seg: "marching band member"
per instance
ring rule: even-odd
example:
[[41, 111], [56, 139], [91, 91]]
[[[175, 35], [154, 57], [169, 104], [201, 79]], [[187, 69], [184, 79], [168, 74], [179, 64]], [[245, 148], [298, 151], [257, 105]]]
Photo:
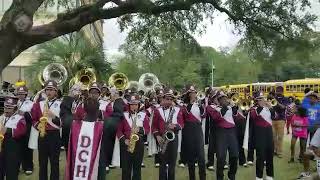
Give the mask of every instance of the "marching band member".
[[[262, 93], [259, 92], [255, 94], [255, 99], [258, 106], [252, 107], [249, 111], [249, 120], [247, 123], [252, 123], [253, 130], [251, 136], [253, 136], [254, 145], [256, 152], [256, 180], [262, 180], [263, 176], [263, 169], [266, 164], [266, 169], [267, 175], [266, 180], [272, 180], [274, 175], [273, 168], [273, 146], [274, 148], [273, 140], [272, 123], [272, 119], [274, 119], [276, 115], [275, 111]], [[246, 126], [246, 128], [250, 126], [247, 124]], [[246, 129], [246, 134], [249, 131]], [[250, 137], [245, 135], [248, 139]]]
[[[109, 89], [106, 84], [103, 84], [102, 88], [101, 89], [102, 92], [101, 95], [99, 102], [100, 105], [99, 108], [102, 113], [102, 119], [107, 123], [113, 112], [113, 107], [114, 103], [113, 101], [115, 100], [114, 96], [111, 96]], [[104, 128], [103, 141], [105, 149], [106, 147], [106, 155], [105, 153], [106, 159], [106, 171], [109, 172], [109, 166], [111, 166], [112, 161], [113, 151], [108, 151], [107, 149], [114, 149], [115, 140], [116, 136], [116, 128]]]
[[[50, 158], [50, 165], [51, 169], [50, 173], [50, 180], [59, 180], [59, 161], [61, 141], [60, 140], [60, 130], [61, 124], [60, 115], [60, 106], [61, 102], [57, 98], [57, 93], [58, 89], [56, 81], [48, 80], [45, 84], [45, 92], [48, 99], [35, 103], [33, 106], [31, 112], [33, 120], [33, 126], [39, 131], [40, 135], [38, 140], [39, 164], [39, 180], [48, 180], [48, 174], [47, 169], [48, 161]], [[47, 119], [40, 122], [40, 119]]]
[[[101, 94], [101, 90], [99, 86], [95, 81], [94, 83], [92, 83], [88, 91], [88, 97], [91, 97], [98, 100], [99, 99]], [[77, 107], [74, 114], [74, 119], [77, 120], [83, 120], [85, 116], [84, 104], [82, 101]], [[101, 110], [100, 113], [99, 117], [102, 119], [103, 115], [103, 113]], [[85, 93], [84, 96], [86, 96]]]
[[20, 145], [19, 140], [25, 136], [27, 130], [26, 123], [23, 115], [21, 115], [16, 111], [18, 110], [17, 106], [18, 98], [11, 96], [13, 97], [5, 97], [4, 108], [4, 114], [0, 118], [0, 136], [2, 136], [0, 147], [0, 180], [5, 180], [3, 179], [12, 180], [18, 180], [20, 165], [21, 157], [20, 157], [22, 149]]
[[178, 139], [177, 133], [183, 128], [183, 112], [180, 108], [173, 105], [174, 95], [172, 90], [167, 90], [164, 95], [162, 106], [158, 108], [155, 112], [155, 118], [152, 125], [152, 131], [156, 138], [158, 144], [161, 148], [159, 153], [160, 159], [159, 180], [175, 180], [175, 166], [177, 157]]
[[18, 105], [18, 113], [23, 116], [24, 116], [26, 122], [27, 132], [25, 136], [23, 137], [21, 142], [22, 144], [22, 168], [24, 171], [26, 175], [28, 175], [32, 174], [33, 170], [33, 150], [28, 147], [28, 143], [29, 141], [32, 124], [31, 110], [34, 104], [31, 100], [27, 99], [28, 90], [26, 86], [21, 86], [16, 89], [16, 93], [18, 98], [19, 98]]
[[228, 150], [230, 168], [228, 174], [228, 178], [231, 180], [235, 180], [235, 176], [237, 171], [238, 157], [238, 142], [236, 130], [235, 125], [235, 121], [244, 118], [238, 111], [237, 106], [231, 107], [228, 97], [222, 92], [217, 96], [218, 103], [219, 101], [219, 106], [214, 108], [211, 106], [207, 107], [206, 111], [210, 116], [215, 124], [216, 128], [216, 146], [217, 166], [217, 170], [216, 174], [217, 180], [222, 180], [224, 176], [223, 170], [224, 168], [227, 152]]
[[197, 92], [194, 87], [195, 86], [190, 86], [186, 93], [185, 104], [184, 108], [185, 112], [185, 118], [184, 127], [182, 130], [182, 135], [185, 142], [185, 146], [183, 150], [185, 155], [188, 166], [189, 174], [189, 180], [195, 180], [195, 163], [198, 162], [199, 168], [199, 176], [200, 180], [206, 180], [206, 173], [204, 149], [204, 141], [202, 127], [202, 119], [205, 115], [204, 113], [204, 109], [201, 105], [197, 103]]
[[[284, 133], [285, 121], [285, 113], [286, 107], [288, 104], [289, 103], [287, 98], [283, 96], [283, 87], [280, 86], [276, 88], [276, 93], [274, 97], [277, 102], [277, 105], [273, 108], [275, 111], [277, 115], [273, 121], [272, 125], [273, 127], [273, 132], [274, 148], [275, 154], [278, 158], [282, 158], [282, 150]], [[272, 93], [270, 93], [271, 95], [272, 98]]]
[[78, 106], [82, 103], [81, 94], [81, 83], [76, 83], [78, 84], [75, 84], [70, 88], [68, 96], [65, 96], [62, 101], [61, 103], [60, 110], [61, 108], [60, 113], [61, 121], [63, 122], [62, 131], [62, 139], [63, 145], [65, 149], [66, 153], [68, 153], [68, 148], [70, 129], [73, 118], [73, 115], [75, 112]]
[[77, 119], [72, 122], [71, 127], [70, 140], [66, 166], [65, 177], [66, 180], [85, 179], [105, 180], [106, 175], [105, 172], [105, 167], [103, 163], [104, 154], [104, 150], [102, 141], [103, 127], [103, 122], [100, 117], [99, 104], [98, 99], [92, 97], [88, 97], [83, 103], [84, 105], [85, 117], [81, 120]]
[[[213, 122], [209, 114], [206, 114], [205, 131], [205, 140], [208, 145], [207, 156], [208, 161], [206, 165], [208, 169], [208, 170], [212, 171], [214, 170], [214, 166], [215, 148], [214, 150], [215, 142], [215, 127]], [[204, 108], [206, 108], [210, 105], [213, 109], [214, 108], [218, 105], [217, 97], [218, 91], [211, 88], [211, 87], [206, 92], [207, 96], [204, 100], [203, 105], [204, 103]]]
[[121, 122], [118, 128], [117, 135], [119, 139], [120, 143], [120, 148], [122, 159], [121, 165], [122, 171], [122, 180], [141, 180], [141, 165], [143, 158], [144, 152], [144, 148], [143, 135], [148, 134], [150, 130], [149, 119], [145, 112], [139, 112], [139, 108], [140, 102], [138, 95], [132, 95], [128, 102], [129, 106], [129, 111], [124, 113], [124, 118]]
[[[148, 156], [150, 156], [150, 157], [155, 154], [157, 154], [157, 149], [155, 137], [153, 135], [151, 131], [150, 131], [147, 137], [148, 143]], [[157, 101], [156, 97], [150, 97], [150, 106], [146, 109], [146, 113], [149, 118], [150, 122], [150, 126], [151, 128], [152, 124], [154, 117], [154, 112], [157, 107]]]

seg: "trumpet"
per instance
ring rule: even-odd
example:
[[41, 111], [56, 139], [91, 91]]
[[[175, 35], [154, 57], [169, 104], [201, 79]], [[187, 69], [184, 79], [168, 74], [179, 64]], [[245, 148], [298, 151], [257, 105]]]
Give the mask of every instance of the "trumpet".
[[44, 137], [46, 133], [46, 128], [48, 121], [48, 115], [49, 111], [48, 98], [45, 102], [44, 107], [43, 115], [39, 120], [39, 126], [38, 124], [39, 133], [40, 137]]
[[243, 99], [239, 101], [239, 108], [244, 111], [245, 111], [249, 110], [252, 106], [253, 104], [250, 100], [246, 99]]
[[274, 98], [270, 98], [272, 99], [268, 99], [268, 101], [272, 107], [273, 107], [278, 105], [278, 101]]
[[239, 100], [239, 95], [237, 94], [233, 94], [230, 99], [233, 105], [234, 104], [238, 104], [240, 99]]
[[136, 131], [137, 129], [138, 128], [136, 123], [137, 119], [137, 113], [135, 113], [135, 116], [132, 123], [132, 127], [129, 141], [128, 152], [133, 153], [134, 153], [137, 140], [138, 142], [140, 138]]

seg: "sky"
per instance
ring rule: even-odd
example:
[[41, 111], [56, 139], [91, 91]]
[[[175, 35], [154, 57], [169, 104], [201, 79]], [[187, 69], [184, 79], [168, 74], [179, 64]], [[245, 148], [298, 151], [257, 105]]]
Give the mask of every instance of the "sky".
[[[208, 46], [217, 49], [220, 47], [227, 47], [231, 48], [235, 46], [241, 37], [241, 36], [233, 33], [234, 28], [232, 24], [228, 23], [227, 19], [227, 15], [221, 13], [217, 14], [212, 24], [205, 21], [204, 22], [207, 26], [206, 32], [200, 36], [196, 34], [194, 36], [195, 38], [201, 46]], [[119, 46], [124, 43], [126, 36], [126, 32], [121, 33], [118, 25], [116, 19], [113, 19], [105, 21], [104, 26], [104, 47], [108, 55], [111, 55], [119, 53], [118, 50]], [[317, 14], [320, 18], [320, 5], [317, 0], [312, 0], [312, 7], [311, 12]], [[320, 29], [320, 21], [318, 21], [315, 28], [318, 32]]]

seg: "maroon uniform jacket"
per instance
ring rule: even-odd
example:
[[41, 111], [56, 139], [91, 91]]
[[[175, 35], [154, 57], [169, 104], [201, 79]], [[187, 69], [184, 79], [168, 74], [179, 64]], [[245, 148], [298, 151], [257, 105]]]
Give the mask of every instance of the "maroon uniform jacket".
[[249, 119], [255, 126], [264, 127], [272, 127], [272, 120], [275, 119], [275, 111], [266, 107], [252, 107], [249, 112], [250, 119]]
[[164, 107], [160, 107], [156, 109], [154, 113], [154, 117], [152, 125], [152, 131], [155, 136], [159, 136], [158, 135], [162, 136], [166, 131], [166, 123], [169, 119], [169, 115], [171, 110], [174, 110], [172, 121], [173, 122], [171, 123], [176, 125], [175, 133], [176, 133], [184, 127], [183, 111], [180, 107], [174, 106], [173, 107], [166, 109]]
[[209, 115], [216, 125], [217, 127], [222, 128], [234, 128], [235, 126], [235, 121], [244, 120], [245, 120], [245, 117], [235, 109], [229, 106], [228, 105], [225, 109], [219, 106], [208, 105], [206, 109], [206, 113]]
[[25, 135], [27, 130], [26, 126], [26, 122], [23, 115], [15, 114], [10, 117], [6, 117], [2, 116], [3, 118], [3, 120], [0, 120], [1, 121], [0, 123], [4, 125], [7, 129], [6, 128], [6, 132], [4, 135], [6, 140], [6, 138], [8, 138], [19, 139]]
[[[118, 127], [117, 133], [117, 137], [121, 140], [130, 139], [131, 129], [133, 124], [132, 124], [134, 119], [135, 114], [129, 114], [129, 112], [124, 112], [124, 116], [121, 122]], [[150, 131], [149, 119], [145, 112], [139, 112], [138, 114], [137, 112], [136, 123], [137, 127], [139, 127], [139, 134], [142, 135], [147, 135]]]
[[[61, 101], [57, 99], [55, 99], [53, 100], [48, 102], [49, 106], [49, 110], [55, 115], [55, 118], [51, 120], [49, 119], [48, 123], [46, 127], [46, 130], [59, 130], [62, 125], [60, 117], [60, 107]], [[38, 129], [37, 127], [39, 123], [39, 119], [43, 116], [45, 101], [41, 101], [34, 104], [31, 110], [32, 120], [33, 126], [37, 129]]]
[[100, 100], [99, 103], [100, 103], [100, 107], [99, 108], [102, 112], [102, 117], [103, 115], [102, 119], [105, 119], [111, 116], [113, 111], [113, 102], [108, 100]]
[[201, 123], [203, 118], [206, 116], [202, 106], [201, 105], [197, 103], [192, 103], [194, 104], [185, 104], [181, 107], [183, 108], [185, 122]]

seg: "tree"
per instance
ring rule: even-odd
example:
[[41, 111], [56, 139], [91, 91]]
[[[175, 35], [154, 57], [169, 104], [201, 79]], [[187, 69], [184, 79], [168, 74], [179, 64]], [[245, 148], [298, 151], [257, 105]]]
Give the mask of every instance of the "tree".
[[95, 69], [98, 80], [102, 81], [106, 81], [112, 71], [110, 64], [106, 60], [104, 56], [102, 48], [91, 44], [87, 41], [79, 34], [73, 34], [69, 35], [66, 35], [43, 44], [39, 45], [38, 49], [39, 53], [39, 59], [26, 69], [27, 73], [33, 81], [31, 82], [37, 82], [39, 83], [31, 83], [32, 89], [40, 89], [40, 84], [37, 77], [39, 73], [41, 73], [45, 66], [51, 63], [60, 63], [66, 67], [68, 74], [68, 81], [63, 86], [63, 90], [67, 91], [69, 87], [68, 84], [69, 80], [74, 77], [76, 73], [81, 69], [86, 68], [93, 68]]
[[[141, 43], [148, 47], [155, 47], [154, 44], [159, 44], [157, 32], [165, 30], [168, 33], [162, 34], [162, 40], [178, 37], [190, 39], [189, 32], [204, 31], [204, 28], [200, 25], [203, 19], [207, 17], [213, 19], [212, 13], [216, 12], [225, 13], [228, 17], [230, 22], [234, 24], [238, 31], [246, 37], [246, 41], [258, 47], [263, 43], [270, 44], [276, 39], [287, 38], [291, 39], [297, 35], [303, 30], [309, 30], [309, 24], [315, 20], [315, 16], [311, 14], [307, 11], [310, 6], [310, 0], [292, 1], [294, 0], [274, 0], [270, 1], [252, 0], [245, 1], [239, 0], [193, 0], [177, 1], [157, 0], [153, 1], [143, 0], [96, 0], [91, 3], [77, 7], [68, 6], [67, 10], [64, 13], [58, 14], [57, 18], [50, 23], [38, 26], [33, 26], [33, 18], [35, 14], [42, 5], [47, 5], [53, 2], [53, 0], [13, 0], [11, 6], [4, 14], [0, 23], [0, 41], [2, 45], [0, 48], [0, 69], [1, 71], [16, 57], [23, 51], [30, 47], [69, 33], [77, 31], [86, 25], [101, 19], [119, 18], [119, 22], [122, 29], [131, 29], [129, 36], [132, 40]], [[69, 0], [58, 0], [61, 5], [68, 4]], [[107, 3], [112, 5], [105, 7]]]
[[156, 59], [149, 59], [147, 55], [141, 54], [139, 50], [142, 46], [136, 45], [131, 44], [133, 43], [125, 44], [121, 47], [124, 56], [116, 58], [116, 71], [123, 72], [128, 76], [130, 80], [138, 80], [140, 76], [144, 73], [150, 72], [155, 74], [159, 79], [162, 83], [168, 86], [179, 89], [183, 88], [185, 84], [189, 82], [194, 84], [201, 88], [204, 87], [200, 73], [201, 69], [201, 65], [205, 60], [203, 55], [193, 43], [186, 44], [181, 40], [176, 40], [171, 42], [165, 47], [160, 51], [163, 51], [162, 55]]

